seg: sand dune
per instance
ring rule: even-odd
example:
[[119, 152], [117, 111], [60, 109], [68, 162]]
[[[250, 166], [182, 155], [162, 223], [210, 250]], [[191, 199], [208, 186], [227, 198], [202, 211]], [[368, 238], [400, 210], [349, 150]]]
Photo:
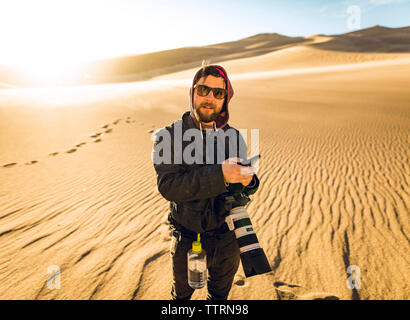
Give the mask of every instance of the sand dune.
[[[156, 65], [153, 61], [163, 61], [159, 56], [154, 58], [147, 54], [151, 62], [152, 70], [145, 70], [138, 74], [132, 74], [129, 67], [126, 67], [128, 75], [107, 76], [104, 81], [131, 81], [151, 78], [160, 79], [169, 79], [170, 74], [179, 78], [190, 77], [193, 71], [200, 63], [204, 59], [217, 63], [229, 61], [229, 65], [234, 73], [241, 72], [260, 71], [306, 67], [352, 63], [370, 61], [392, 59], [407, 57], [410, 52], [410, 28], [387, 28], [379, 26], [373, 27], [339, 35], [316, 35], [308, 37], [289, 37], [274, 33], [260, 34], [236, 41], [202, 47], [184, 48], [164, 52], [162, 58], [167, 60], [171, 66]], [[129, 57], [130, 62], [135, 58]], [[125, 66], [125, 62], [120, 62]]]
[[[237, 74], [260, 72], [264, 72], [293, 69], [300, 70], [304, 68], [331, 67], [342, 65], [348, 65], [366, 62], [386, 61], [400, 59], [406, 59], [410, 57], [410, 53], [373, 53], [338, 51], [323, 50], [312, 46], [312, 44], [326, 42], [330, 40], [327, 36], [324, 40], [322, 36], [312, 36], [310, 41], [304, 44], [296, 45], [262, 55], [263, 56], [245, 58], [237, 60], [230, 60], [223, 63], [232, 73]], [[192, 78], [192, 74], [197, 68], [192, 68], [187, 70], [172, 73], [152, 78], [157, 80], [180, 79], [185, 79]]]
[[340, 35], [333, 36], [327, 41], [312, 45], [321, 49], [341, 51], [364, 52], [410, 52], [410, 27], [400, 28], [388, 28], [379, 26], [375, 26], [370, 28], [355, 31]]
[[[292, 63], [294, 67], [311, 66], [312, 59], [314, 64], [329, 64], [347, 62], [359, 62], [371, 60], [381, 60], [398, 57], [410, 53], [410, 28], [389, 28], [378, 26], [338, 35], [315, 35], [307, 37], [290, 37], [274, 33], [264, 33], [233, 41], [197, 47], [186, 47], [144, 54], [101, 60], [78, 65], [72, 67], [72, 74], [66, 79], [60, 79], [58, 83], [48, 83], [44, 79], [38, 82], [29, 79], [22, 74], [21, 70], [8, 66], [0, 66], [0, 81], [10, 86], [23, 87], [34, 87], [48, 85], [66, 85], [129, 82], [147, 80], [172, 73], [190, 70], [197, 67], [205, 59], [218, 63], [233, 60], [243, 72], [248, 72], [247, 66], [257, 69], [257, 65], [265, 67], [264, 63], [259, 63], [258, 58], [265, 55], [266, 68], [273, 69], [288, 68], [287, 63]], [[278, 57], [274, 59], [266, 58], [267, 53], [273, 54], [278, 53]], [[258, 57], [254, 63], [251, 59], [242, 65], [242, 59]], [[296, 50], [283, 51], [288, 48]], [[366, 53], [374, 53], [370, 55]]]
[[[57, 85], [66, 85], [104, 83], [146, 80], [159, 75], [186, 69], [190, 67], [196, 66], [204, 59], [208, 59], [215, 58], [221, 60], [228, 60], [260, 55], [300, 42], [309, 41], [301, 37], [290, 37], [273, 33], [261, 34], [234, 41], [204, 46], [194, 47], [186, 47], [143, 54], [127, 56], [116, 58], [94, 61], [73, 66], [72, 69], [77, 69], [80, 71], [73, 74], [70, 79], [61, 79]], [[37, 83], [25, 77], [18, 68], [6, 66], [0, 66], [0, 82], [4, 82], [12, 84], [19, 87], [31, 87], [42, 86], [48, 82]]]
[[[410, 173], [409, 158], [410, 107], [409, 102], [410, 64], [405, 53], [338, 52], [300, 44], [293, 47], [256, 57], [227, 61], [222, 64], [231, 73], [235, 94], [231, 104], [231, 124], [238, 128], [260, 129], [260, 151], [263, 156], [258, 174], [262, 183], [248, 208], [258, 236], [273, 269], [271, 273], [246, 279], [240, 266], [229, 299], [410, 299], [408, 278], [410, 261], [409, 233]], [[180, 117], [188, 107], [188, 87], [193, 74], [189, 69], [186, 73], [172, 74], [149, 82], [46, 89], [13, 89], [0, 91], [0, 299], [168, 299], [171, 285], [170, 244], [167, 221], [168, 204], [156, 189], [155, 173], [151, 163], [151, 132]], [[49, 290], [47, 268], [52, 265], [60, 266], [61, 290]], [[361, 289], [349, 289], [347, 268], [353, 265], [360, 267]], [[207, 293], [202, 289], [194, 293], [194, 299], [203, 299]], [[316, 43], [329, 40], [316, 36], [309, 40]]]

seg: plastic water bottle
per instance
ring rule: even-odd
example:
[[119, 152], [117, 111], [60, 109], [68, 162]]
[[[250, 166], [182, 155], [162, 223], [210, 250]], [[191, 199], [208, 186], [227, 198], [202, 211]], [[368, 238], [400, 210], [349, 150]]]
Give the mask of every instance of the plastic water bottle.
[[206, 285], [207, 279], [207, 271], [206, 252], [202, 248], [200, 240], [200, 235], [198, 232], [198, 236], [197, 241], [192, 242], [192, 249], [189, 250], [187, 254], [188, 272], [188, 285], [194, 289], [198, 289], [202, 288]]

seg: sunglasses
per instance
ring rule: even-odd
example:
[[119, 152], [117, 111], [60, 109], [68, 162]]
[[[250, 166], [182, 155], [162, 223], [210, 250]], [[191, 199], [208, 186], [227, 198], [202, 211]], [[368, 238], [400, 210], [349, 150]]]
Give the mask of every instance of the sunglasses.
[[212, 89], [213, 96], [217, 99], [221, 99], [225, 98], [227, 91], [226, 89], [218, 88], [212, 88], [205, 85], [196, 85], [193, 87], [197, 89], [197, 91], [196, 91], [199, 96], [207, 96]]

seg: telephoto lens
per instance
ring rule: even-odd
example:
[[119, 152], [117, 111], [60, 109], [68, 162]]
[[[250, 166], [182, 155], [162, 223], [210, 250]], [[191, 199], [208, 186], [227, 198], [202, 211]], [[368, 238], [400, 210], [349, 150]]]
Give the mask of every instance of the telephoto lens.
[[230, 184], [228, 188], [230, 195], [226, 197], [226, 201], [231, 209], [229, 210], [230, 214], [225, 219], [230, 230], [234, 230], [237, 241], [240, 251], [240, 256], [245, 275], [247, 278], [255, 275], [262, 274], [272, 271], [270, 265], [264, 252], [260, 245], [247, 211], [244, 205], [250, 201], [249, 197], [241, 191], [245, 190], [241, 184]]

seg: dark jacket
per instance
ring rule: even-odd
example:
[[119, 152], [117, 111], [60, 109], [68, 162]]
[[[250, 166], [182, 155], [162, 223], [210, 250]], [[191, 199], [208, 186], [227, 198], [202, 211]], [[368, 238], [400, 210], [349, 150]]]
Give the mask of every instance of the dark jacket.
[[[182, 151], [195, 140], [183, 141], [180, 147], [175, 149], [175, 140], [174, 135], [175, 127], [182, 126], [182, 135], [189, 129], [197, 129], [196, 125], [189, 112], [183, 114], [182, 119], [175, 122], [171, 125], [158, 130], [154, 134], [154, 144], [153, 155], [158, 152], [157, 146], [165, 141], [160, 138], [165, 135], [164, 129], [170, 134], [171, 163], [167, 164], [154, 164], [157, 175], [157, 181], [158, 189], [164, 198], [170, 201], [170, 210], [169, 219], [171, 226], [178, 230], [184, 231], [186, 229], [192, 232], [201, 233], [218, 230], [224, 225], [225, 217], [229, 214], [224, 205], [224, 194], [227, 195], [227, 190], [222, 171], [222, 162], [231, 157], [246, 159], [246, 147], [241, 149], [240, 145], [245, 143], [239, 131], [227, 124], [217, 131], [221, 134], [230, 129], [236, 133], [236, 153], [230, 152], [231, 139], [225, 138], [224, 158], [218, 161], [217, 156], [222, 146], [218, 141], [218, 137], [215, 131], [209, 130], [203, 130], [203, 148], [202, 163], [187, 164], [182, 157], [182, 163], [176, 164], [175, 150]], [[250, 184], [244, 189], [248, 195], [255, 193], [259, 185], [259, 180], [255, 174]], [[207, 150], [207, 140], [214, 144], [214, 151], [213, 164], [208, 164], [212, 155]], [[214, 133], [214, 137], [211, 141], [207, 136]]]
[[[224, 205], [224, 195], [227, 191], [222, 171], [222, 162], [231, 157], [246, 159], [246, 145], [238, 130], [228, 126], [229, 114], [229, 103], [234, 93], [232, 85], [225, 69], [218, 65], [211, 65], [217, 69], [226, 82], [227, 95], [221, 111], [215, 122], [215, 127], [211, 130], [203, 130], [195, 117], [193, 105], [193, 99], [194, 85], [199, 78], [200, 68], [194, 76], [189, 93], [189, 99], [190, 111], [183, 114], [182, 119], [175, 122], [171, 125], [158, 130], [153, 135], [154, 144], [153, 159], [159, 156], [160, 143], [164, 144], [163, 138], [169, 133], [170, 137], [166, 143], [170, 148], [170, 161], [166, 163], [154, 163], [157, 176], [158, 189], [165, 199], [170, 200], [170, 209], [169, 220], [172, 228], [183, 231], [187, 230], [197, 233], [202, 233], [221, 229], [224, 225], [225, 217], [229, 214]], [[196, 129], [201, 135], [201, 139], [196, 139], [197, 143], [202, 141], [202, 148], [199, 145], [197, 150], [202, 149], [202, 153], [198, 152], [198, 157], [194, 164], [185, 163], [181, 156], [187, 146], [189, 152], [194, 138], [188, 141], [183, 141], [182, 137], [176, 138], [180, 141], [175, 141], [174, 132], [182, 129], [182, 136], [188, 129]], [[253, 179], [244, 192], [249, 195], [255, 193], [260, 183], [255, 174]], [[225, 146], [217, 141], [220, 134], [235, 131], [235, 139], [225, 138]], [[231, 140], [236, 146], [236, 151], [230, 151]], [[207, 140], [213, 145], [207, 147]], [[209, 135], [214, 135], [213, 139], [208, 139]], [[215, 150], [213, 154], [209, 150]]]

